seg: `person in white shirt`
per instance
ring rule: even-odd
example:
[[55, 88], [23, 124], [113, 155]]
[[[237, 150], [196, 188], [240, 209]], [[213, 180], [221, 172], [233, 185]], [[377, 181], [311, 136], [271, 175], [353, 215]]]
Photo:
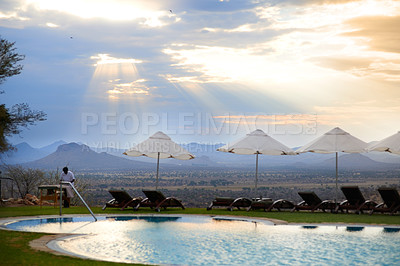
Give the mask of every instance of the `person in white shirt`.
[[[70, 170], [69, 172], [68, 167], [64, 167], [60, 177], [61, 182], [62, 181], [66, 181], [72, 183], [70, 184], [74, 184], [75, 179], [74, 175]], [[64, 200], [64, 207], [67, 208], [69, 207], [70, 203], [70, 199], [74, 196], [72, 188], [68, 185], [64, 185], [66, 189], [66, 200]]]

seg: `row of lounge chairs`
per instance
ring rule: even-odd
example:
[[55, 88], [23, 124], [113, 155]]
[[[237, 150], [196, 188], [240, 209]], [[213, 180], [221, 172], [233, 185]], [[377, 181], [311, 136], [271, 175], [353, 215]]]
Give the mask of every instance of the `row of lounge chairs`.
[[[235, 207], [239, 210], [244, 209], [248, 211], [253, 210], [262, 209], [267, 212], [275, 209], [279, 211], [284, 209], [288, 209], [292, 211], [308, 210], [312, 212], [319, 210], [324, 212], [329, 211], [333, 213], [355, 211], [355, 213], [362, 213], [368, 210], [372, 215], [374, 212], [389, 213], [392, 215], [400, 211], [400, 196], [396, 188], [379, 188], [378, 191], [384, 203], [378, 204], [373, 201], [365, 199], [358, 186], [345, 186], [340, 188], [347, 200], [337, 203], [332, 200], [322, 200], [318, 195], [313, 192], [297, 192], [303, 200], [297, 204], [285, 199], [273, 200], [270, 198], [253, 198], [255, 199], [241, 198], [217, 197], [206, 209], [210, 210], [214, 207], [225, 207], [231, 212]], [[141, 207], [149, 207], [159, 212], [161, 208], [165, 209], [168, 207], [177, 207], [185, 209], [181, 201], [173, 197], [165, 197], [160, 191], [144, 190], [145, 198], [139, 197], [133, 198], [127, 192], [120, 190], [110, 190], [109, 193], [114, 197], [104, 205], [103, 210], [109, 207], [124, 209], [130, 207], [137, 211]]]
[[133, 207], [134, 210], [138, 210], [141, 207], [149, 207], [156, 210], [158, 212], [160, 212], [161, 208], [165, 209], [168, 207], [179, 207], [185, 209], [181, 201], [175, 198], [171, 197], [165, 197], [162, 192], [158, 191], [148, 190], [142, 190], [146, 197], [144, 198], [140, 197], [132, 198], [126, 191], [118, 190], [110, 190], [109, 192], [113, 197], [113, 199], [109, 201], [104, 205], [102, 209], [104, 210], [108, 207], [119, 208], [123, 210], [128, 207]]
[[322, 200], [313, 192], [298, 192], [299, 195], [303, 200], [297, 204], [287, 200], [281, 199], [273, 201], [271, 198], [252, 199], [252, 200], [245, 198], [216, 198], [206, 209], [210, 210], [214, 207], [227, 207], [227, 209], [231, 211], [235, 208], [240, 209], [242, 208], [248, 210], [263, 209], [266, 211], [286, 209], [290, 209], [292, 211], [308, 210], [312, 212], [319, 210], [324, 212], [329, 211], [333, 213], [344, 212], [348, 213], [351, 210], [358, 214], [368, 210], [372, 215], [374, 212], [389, 213], [392, 215], [400, 210], [400, 196], [396, 188], [379, 188], [378, 191], [382, 198], [383, 203], [379, 204], [370, 200], [366, 200], [360, 190], [358, 186], [346, 186], [341, 188], [346, 200], [339, 203], [337, 203], [333, 200]]
[[296, 206], [292, 202], [282, 199], [274, 201], [270, 198], [256, 198], [251, 200], [247, 198], [237, 198], [237, 199], [225, 197], [219, 197], [214, 200], [211, 203], [207, 208], [207, 210], [211, 210], [214, 207], [227, 207], [228, 210], [231, 211], [236, 207], [239, 211], [242, 208], [247, 210], [247, 211], [260, 209], [264, 209], [264, 211], [271, 211], [272, 209], [276, 209], [279, 211], [282, 209], [292, 209]]

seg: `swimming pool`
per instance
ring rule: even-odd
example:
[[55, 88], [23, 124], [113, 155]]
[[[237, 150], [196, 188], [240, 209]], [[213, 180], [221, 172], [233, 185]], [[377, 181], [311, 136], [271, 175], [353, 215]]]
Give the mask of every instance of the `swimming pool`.
[[97, 223], [90, 217], [73, 217], [32, 219], [9, 222], [4, 225], [8, 229], [24, 231], [77, 234], [50, 242], [49, 247], [82, 257], [118, 262], [175, 265], [311, 265], [400, 265], [400, 227], [325, 225], [275, 225], [271, 222], [259, 219], [250, 219], [181, 215], [177, 216], [161, 215], [139, 215], [137, 216], [102, 216]]

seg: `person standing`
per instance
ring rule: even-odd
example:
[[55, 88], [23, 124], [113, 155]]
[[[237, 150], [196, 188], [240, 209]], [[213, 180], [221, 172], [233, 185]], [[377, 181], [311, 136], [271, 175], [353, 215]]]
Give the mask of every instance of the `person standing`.
[[[60, 181], [65, 181], [70, 182], [73, 186], [75, 179], [74, 175], [70, 170], [69, 172], [68, 167], [64, 167], [60, 177]], [[66, 200], [64, 200], [64, 207], [67, 208], [68, 208], [70, 204], [70, 200], [74, 195], [73, 191], [70, 185], [65, 185], [66, 191]]]

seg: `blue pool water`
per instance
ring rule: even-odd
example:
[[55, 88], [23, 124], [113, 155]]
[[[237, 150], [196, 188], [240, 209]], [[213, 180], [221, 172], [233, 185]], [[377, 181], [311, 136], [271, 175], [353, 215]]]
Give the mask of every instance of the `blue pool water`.
[[252, 219], [247, 220], [219, 217], [193, 216], [114, 216], [100, 217], [97, 223], [90, 217], [71, 217], [23, 220], [5, 224], [8, 229], [25, 231], [78, 234], [51, 243], [51, 247], [78, 256], [118, 262], [175, 265], [400, 265], [400, 227], [325, 225], [274, 225], [268, 221]]

